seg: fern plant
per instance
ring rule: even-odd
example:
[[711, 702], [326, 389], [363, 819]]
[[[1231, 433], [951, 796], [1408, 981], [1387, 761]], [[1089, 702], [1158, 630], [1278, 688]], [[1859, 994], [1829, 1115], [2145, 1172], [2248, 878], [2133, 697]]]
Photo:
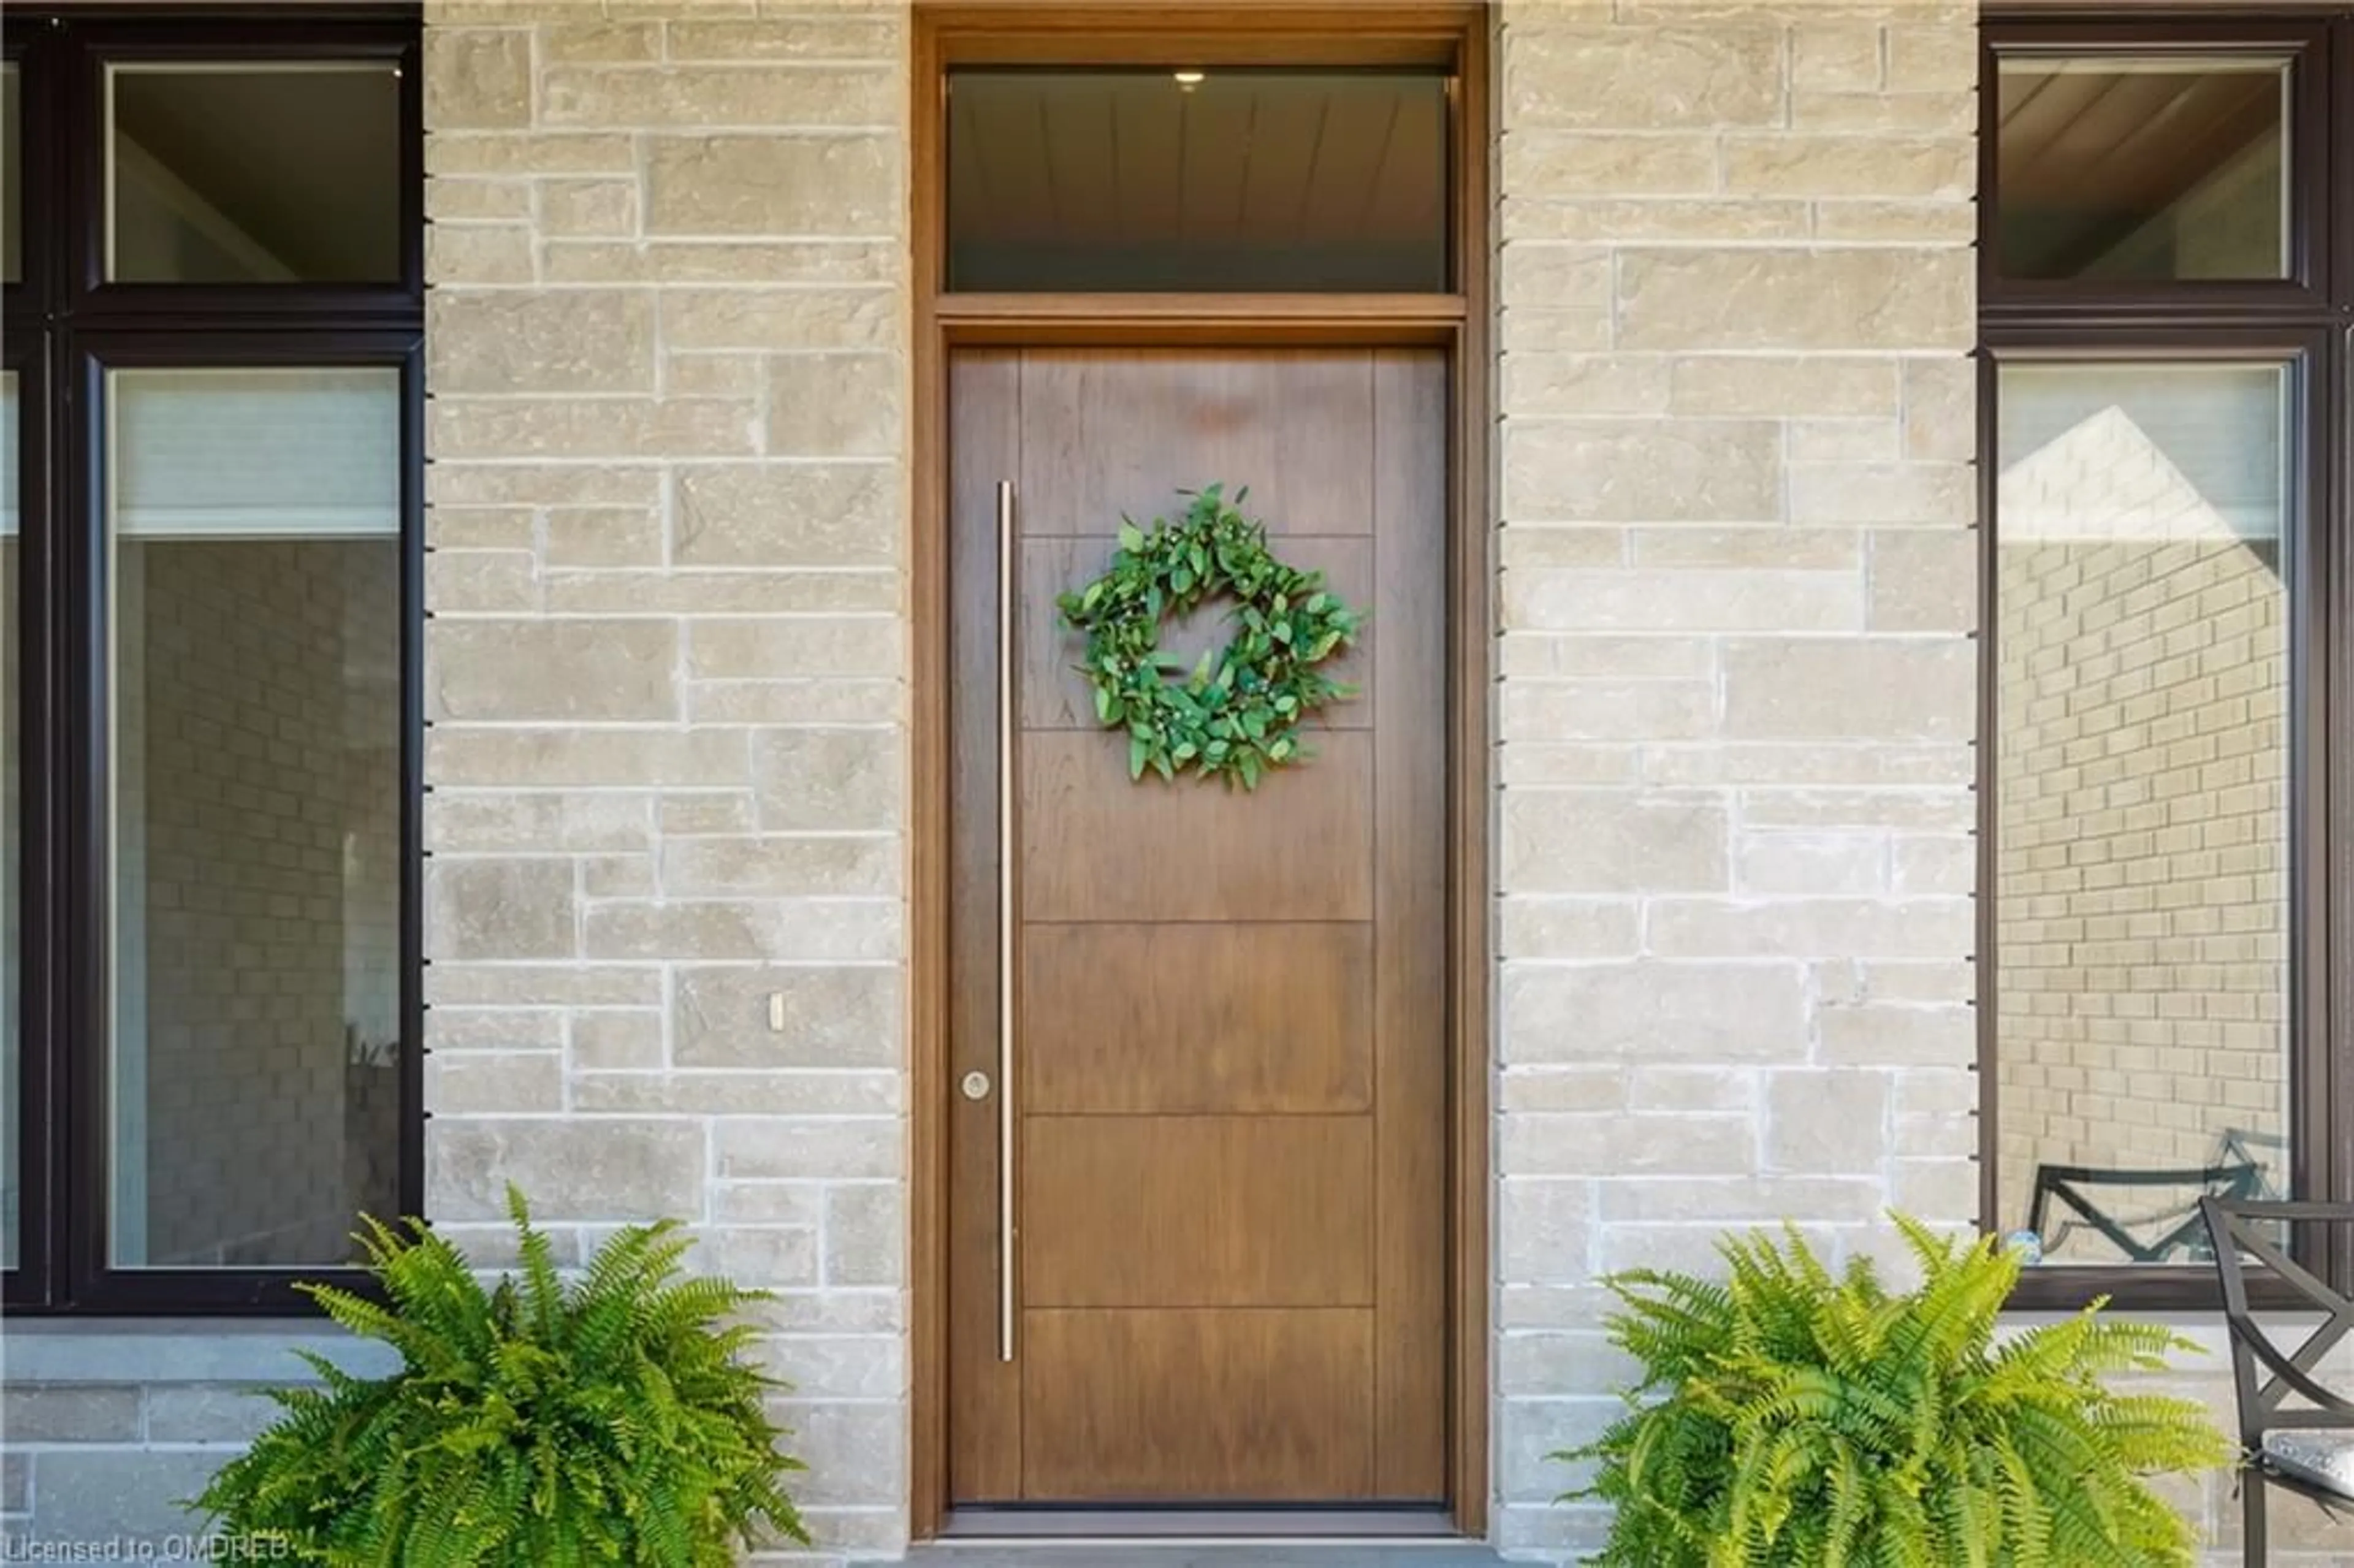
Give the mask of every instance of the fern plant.
[[1792, 1230], [1786, 1246], [1761, 1234], [1720, 1244], [1731, 1273], [1723, 1285], [1672, 1272], [1632, 1271], [1607, 1281], [1625, 1307], [1608, 1321], [1611, 1339], [1644, 1369], [1628, 1411], [1591, 1444], [1550, 1457], [1599, 1465], [1593, 1482], [1561, 1499], [1598, 1499], [1616, 1506], [1614, 1531], [1597, 1563], [1627, 1568], [2161, 1568], [2194, 1562], [2194, 1531], [2147, 1483], [2151, 1476], [2221, 1467], [2232, 1447], [2189, 1400], [2112, 1392], [2112, 1374], [2164, 1369], [2168, 1351], [2196, 1348], [2157, 1327], [2103, 1319], [2099, 1301], [2071, 1319], [1995, 1342], [1996, 1317], [2018, 1281], [2020, 1259], [1988, 1237], [1959, 1243], [1901, 1215], [1896, 1222], [1924, 1276], [1917, 1290], [1893, 1293], [1862, 1258], [1836, 1277]]
[[763, 1294], [709, 1278], [678, 1278], [686, 1242], [673, 1221], [625, 1229], [610, 1238], [575, 1283], [558, 1276], [546, 1235], [532, 1227], [524, 1197], [510, 1186], [507, 1204], [520, 1236], [521, 1270], [487, 1291], [453, 1246], [413, 1220], [404, 1235], [370, 1218], [360, 1239], [387, 1301], [382, 1305], [326, 1286], [302, 1287], [344, 1328], [397, 1349], [405, 1364], [386, 1379], [357, 1379], [319, 1357], [306, 1357], [325, 1386], [271, 1391], [283, 1414], [194, 1501], [235, 1536], [271, 1542], [291, 1561], [349, 1568], [726, 1568], [762, 1528], [808, 1542], [781, 1478], [802, 1466], [779, 1452], [762, 1396], [780, 1385], [744, 1360], [755, 1330], [721, 1321]]

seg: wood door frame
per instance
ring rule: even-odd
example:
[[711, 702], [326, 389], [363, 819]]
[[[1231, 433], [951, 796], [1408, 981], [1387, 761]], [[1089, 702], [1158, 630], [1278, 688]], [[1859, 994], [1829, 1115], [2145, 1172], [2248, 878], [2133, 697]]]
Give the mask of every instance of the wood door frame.
[[[1490, 302], [1490, 14], [1485, 4], [1396, 0], [1199, 0], [1155, 6], [963, 0], [914, 9], [911, 185], [914, 266], [912, 837], [910, 875], [911, 1536], [938, 1536], [949, 1506], [949, 1112], [954, 1087], [949, 1041], [949, 359], [960, 346], [1443, 346], [1449, 356], [1447, 811], [1448, 987], [1447, 1505], [1459, 1532], [1484, 1539], [1489, 1526], [1490, 1405], [1490, 870], [1493, 592]], [[1443, 65], [1453, 74], [1452, 294], [951, 294], [944, 293], [946, 70], [968, 63], [1139, 65]]]

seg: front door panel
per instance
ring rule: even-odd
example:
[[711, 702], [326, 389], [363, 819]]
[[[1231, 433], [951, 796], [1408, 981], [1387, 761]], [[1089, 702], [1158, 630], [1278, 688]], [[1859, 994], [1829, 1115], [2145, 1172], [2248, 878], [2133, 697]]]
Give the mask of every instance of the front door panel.
[[[951, 1062], [956, 1075], [998, 1071], [998, 780], [1010, 776], [1017, 807], [1014, 1357], [1000, 1360], [999, 1104], [958, 1097], [951, 1118], [951, 1496], [960, 1503], [1437, 1502], [1444, 1495], [1445, 357], [1434, 351], [990, 351], [962, 354], [951, 364], [952, 791]], [[1360, 687], [1309, 736], [1317, 755], [1244, 792], [1193, 779], [1130, 781], [1124, 736], [1100, 729], [1054, 602], [1108, 565], [1121, 518], [1174, 514], [1185, 487], [1245, 485], [1279, 556], [1319, 570], [1371, 620], [1338, 673]], [[1017, 719], [1010, 769], [998, 757], [998, 482], [1014, 482]], [[1223, 640], [1214, 606], [1163, 639], [1188, 654]]]

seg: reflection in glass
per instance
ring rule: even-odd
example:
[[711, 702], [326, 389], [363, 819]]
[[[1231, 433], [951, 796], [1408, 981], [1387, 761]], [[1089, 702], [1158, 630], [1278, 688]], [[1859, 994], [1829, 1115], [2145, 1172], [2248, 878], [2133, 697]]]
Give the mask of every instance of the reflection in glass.
[[400, 270], [400, 183], [398, 77], [390, 65], [114, 65], [107, 73], [110, 123], [108, 279], [133, 282], [379, 282], [398, 281]]
[[2287, 275], [2288, 173], [2285, 134], [2290, 70], [2282, 59], [2152, 59], [2009, 58], [1999, 63], [1997, 242], [2002, 272], [2021, 279], [2094, 279], [2115, 281], [2278, 279]]
[[21, 81], [16, 65], [0, 66], [0, 281], [14, 282], [22, 280], [22, 240], [23, 178]]
[[305, 1266], [345, 1261], [355, 1213], [393, 1213], [396, 1189], [399, 944], [399, 382], [392, 369], [120, 370], [109, 376], [108, 521], [113, 577], [112, 1260], [120, 1266]]
[[2046, 1263], [2193, 1262], [2206, 1255], [2193, 1205], [2202, 1191], [2284, 1197], [2288, 1188], [2286, 776], [2288, 747], [2285, 371], [2273, 365], [2011, 365], [1999, 376], [1997, 522], [1997, 987], [1999, 1128], [1998, 1230], [2038, 1230]]
[[962, 69], [951, 75], [948, 157], [948, 287], [960, 291], [1444, 291], [1447, 288], [1447, 118], [1445, 78], [1425, 71]]
[[20, 1215], [18, 1139], [20, 1034], [20, 763], [17, 641], [20, 514], [20, 392], [17, 374], [0, 371], [0, 1268], [17, 1266]]

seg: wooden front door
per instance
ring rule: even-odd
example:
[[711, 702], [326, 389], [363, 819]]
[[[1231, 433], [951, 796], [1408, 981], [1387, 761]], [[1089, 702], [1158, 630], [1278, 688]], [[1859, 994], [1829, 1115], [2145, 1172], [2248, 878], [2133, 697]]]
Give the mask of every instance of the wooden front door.
[[[950, 1220], [950, 1495], [956, 1503], [1437, 1502], [1445, 1497], [1445, 649], [1447, 364], [1437, 350], [985, 350], [951, 360], [952, 800]], [[1317, 569], [1371, 620], [1339, 671], [1360, 688], [1310, 736], [1316, 757], [1244, 792], [1193, 779], [1130, 781], [1125, 736], [1099, 728], [1054, 601], [1107, 567], [1121, 518], [1176, 514], [1180, 488], [1244, 485], [1278, 556]], [[999, 484], [1010, 481], [1015, 522], [1013, 758], [1001, 769]], [[1000, 967], [1016, 975], [1012, 1068], [1013, 1202], [1001, 1193]], [[1012, 779], [1017, 842], [1011, 954], [1000, 950], [1000, 777]], [[1165, 638], [1186, 653], [1223, 641], [1214, 610]], [[1001, 1271], [1001, 1213], [1013, 1213], [1012, 1291]], [[1005, 1360], [1001, 1308], [1011, 1297], [1013, 1357]]]

